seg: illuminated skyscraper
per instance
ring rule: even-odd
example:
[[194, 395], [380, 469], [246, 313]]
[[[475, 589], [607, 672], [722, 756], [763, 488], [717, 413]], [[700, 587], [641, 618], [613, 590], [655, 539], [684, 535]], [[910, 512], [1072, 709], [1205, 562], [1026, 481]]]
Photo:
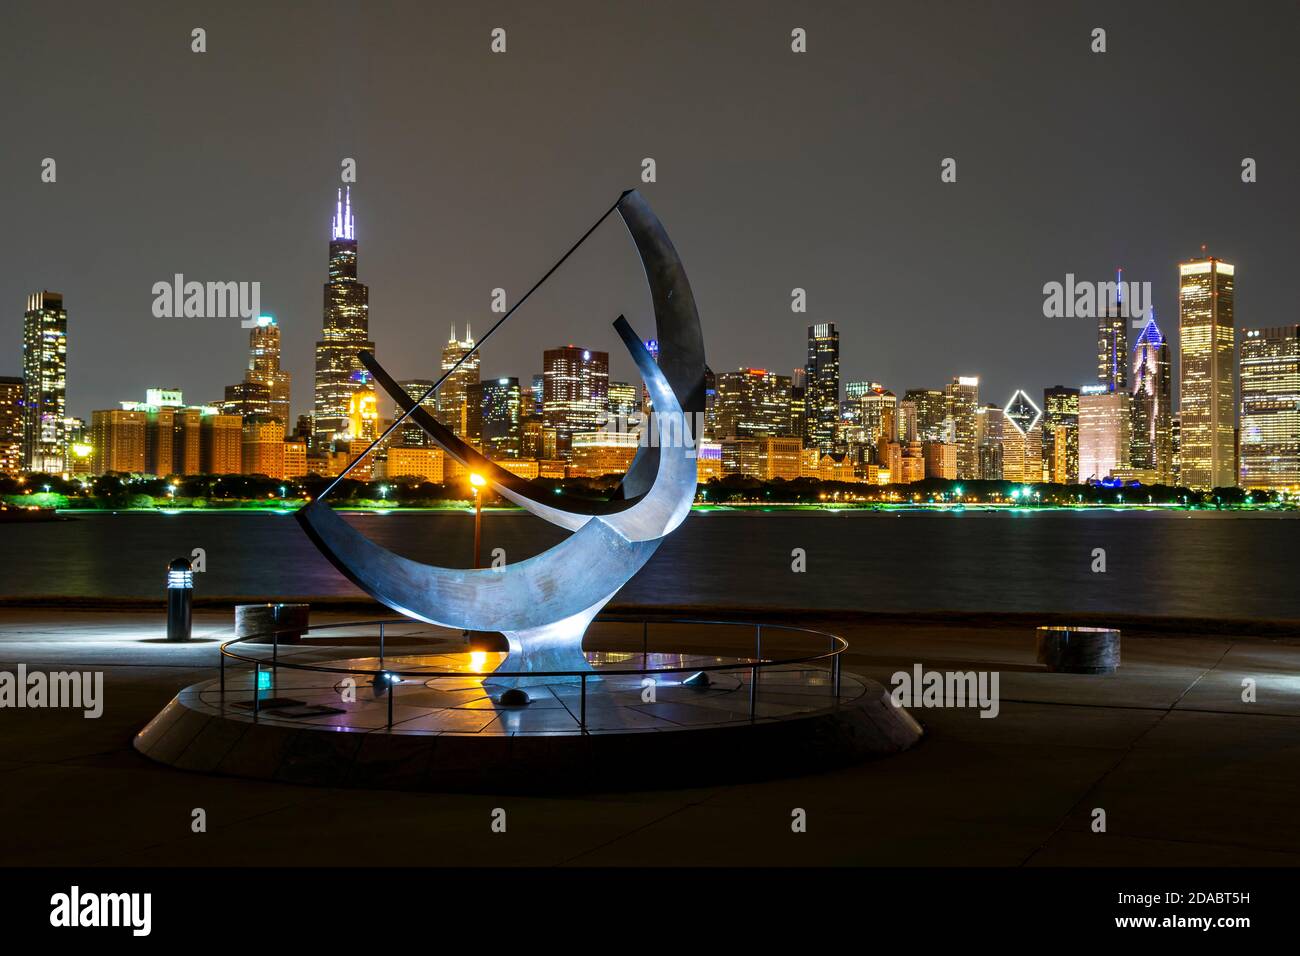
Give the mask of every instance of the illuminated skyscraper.
[[1120, 269], [1114, 297], [1104, 296], [1107, 300], [1097, 302], [1098, 322], [1098, 384], [1111, 391], [1128, 389], [1128, 325], [1130, 320], [1122, 297], [1123, 281], [1122, 271]]
[[[435, 447], [432, 439], [425, 430], [409, 416], [398, 429], [398, 442], [399, 446], [418, 448]], [[418, 399], [425, 395], [434, 384], [432, 380], [417, 379], [398, 382], [400, 386], [411, 398]], [[437, 417], [437, 392], [421, 403], [427, 412]]]
[[374, 343], [369, 339], [368, 316], [368, 287], [358, 281], [357, 246], [354, 219], [350, 206], [350, 192], [340, 191], [332, 224], [329, 252], [329, 280], [324, 287], [324, 317], [321, 341], [316, 344], [315, 363], [313, 441], [317, 451], [327, 449], [330, 443], [348, 430], [349, 407], [353, 394], [362, 386], [355, 374], [364, 370], [356, 355], [361, 350], [374, 351]]
[[1001, 438], [1002, 450], [1002, 479], [1010, 481], [1037, 483], [1043, 481], [1042, 454], [1042, 412], [1023, 390], [1017, 390], [1003, 410], [1003, 422]]
[[65, 473], [74, 476], [83, 476], [91, 474], [92, 457], [93, 449], [90, 443], [90, 430], [84, 419], [77, 417], [70, 417], [65, 420]]
[[19, 377], [7, 377], [0, 377], [0, 474], [14, 475], [20, 472], [23, 466], [23, 379]]
[[569, 345], [544, 351], [543, 415], [546, 424], [556, 430], [560, 452], [568, 453], [573, 433], [594, 431], [605, 424], [608, 410], [608, 354]]
[[108, 473], [142, 474], [147, 472], [147, 413], [136, 409], [109, 409], [92, 411], [92, 419], [93, 473], [102, 475]]
[[64, 471], [66, 400], [67, 313], [60, 293], [45, 291], [29, 295], [24, 320], [23, 361], [24, 396], [23, 403], [24, 423], [23, 427], [24, 463], [28, 471], [56, 474]]
[[552, 461], [558, 459], [558, 442], [556, 430], [546, 424], [540, 415], [531, 415], [521, 419], [521, 457], [527, 459], [545, 460]]
[[[457, 340], [454, 323], [451, 327], [450, 337], [442, 352], [441, 370], [445, 374], [455, 367], [455, 372], [447, 377], [437, 393], [437, 418], [459, 437], [465, 438], [469, 436], [467, 417], [469, 413], [468, 389], [480, 381], [480, 355], [474, 348], [475, 344], [470, 326], [467, 321], [465, 339]], [[463, 364], [456, 366], [464, 358]]]
[[879, 451], [883, 446], [898, 440], [897, 414], [898, 399], [894, 393], [877, 384], [867, 390], [858, 400], [858, 412], [855, 419], [863, 426], [866, 440], [871, 446]]
[[544, 390], [544, 375], [539, 373], [532, 375], [531, 386], [533, 405], [528, 414], [540, 416], [543, 414]]
[[1073, 484], [1079, 481], [1079, 389], [1062, 386], [1054, 386], [1044, 390], [1043, 438], [1042, 442], [1044, 477], [1047, 482], [1062, 484]]
[[805, 396], [805, 412], [809, 444], [829, 451], [834, 443], [836, 425], [839, 419], [840, 385], [839, 350], [839, 335], [833, 323], [823, 323], [808, 327]]
[[843, 390], [844, 398], [841, 404], [841, 413], [847, 411], [856, 418], [856, 416], [860, 410], [860, 402], [863, 397], [873, 390], [881, 387], [879, 383], [867, 381], [852, 381], [844, 383]]
[[283, 424], [278, 418], [267, 416], [252, 416], [243, 420], [241, 435], [241, 474], [259, 475], [275, 479], [286, 478], [285, 459], [286, 444]]
[[1172, 418], [1170, 349], [1152, 314], [1137, 341], [1132, 358], [1133, 425], [1131, 440], [1131, 468], [1150, 471], [1157, 483], [1170, 484], [1173, 480]]
[[[202, 473], [200, 451], [202, 416], [214, 416], [221, 410], [214, 406], [186, 406], [181, 388], [149, 387], [144, 401], [124, 401], [120, 403], [122, 411], [141, 413], [144, 417], [144, 462], [140, 472], [160, 477], [176, 474], [191, 475]], [[119, 448], [91, 448], [92, 455], [87, 467], [113, 460], [122, 463], [122, 447], [129, 447], [133, 439], [119, 439]], [[92, 433], [99, 427], [92, 422], [91, 443], [100, 440]], [[242, 420], [241, 414], [228, 416], [233, 420]], [[132, 422], [129, 418], [119, 420], [118, 425]], [[112, 419], [104, 419], [112, 426]]]
[[919, 441], [918, 414], [917, 406], [914, 401], [904, 400], [898, 404], [898, 428], [899, 440], [905, 444]]
[[183, 457], [181, 445], [185, 439], [184, 430], [185, 420], [177, 416], [185, 410], [182, 390], [176, 388], [149, 387], [146, 391], [145, 401], [121, 401], [121, 410], [141, 413], [145, 416], [144, 447], [145, 456], [141, 472], [159, 477], [180, 473], [179, 461]]
[[1234, 466], [1235, 399], [1234, 366], [1235, 323], [1234, 318], [1234, 266], [1211, 256], [1180, 264], [1180, 483], [1195, 489], [1232, 486], [1237, 481]]
[[235, 385], [226, 386], [223, 399], [218, 405], [222, 414], [237, 415], [242, 418], [253, 417], [265, 418], [272, 417], [271, 387], [262, 381], [246, 380]]
[[638, 413], [641, 409], [641, 397], [636, 386], [630, 383], [620, 382], [610, 382], [609, 387], [609, 412], [611, 416], [618, 416], [627, 417]]
[[978, 377], [961, 376], [955, 377], [945, 389], [945, 396], [947, 400], [947, 416], [952, 422], [953, 440], [957, 447], [957, 478], [964, 480], [980, 478], [978, 422], [976, 417], [979, 406]]
[[250, 358], [245, 380], [266, 386], [268, 393], [268, 414], [282, 423], [286, 432], [290, 424], [290, 373], [281, 369], [281, 332], [276, 320], [271, 315], [262, 315], [257, 320], [257, 325], [250, 331]]
[[[363, 371], [355, 374], [356, 386], [349, 400], [346, 434], [335, 437], [344, 438], [351, 443], [364, 445], [376, 439], [380, 434], [378, 398], [368, 372]], [[361, 448], [352, 448], [349, 453], [359, 453]]]
[[243, 419], [236, 415], [214, 414], [203, 413], [200, 418], [200, 473], [212, 475], [241, 474], [242, 468]]
[[788, 436], [793, 436], [790, 378], [770, 372], [765, 369], [742, 368], [738, 371], [721, 373], [716, 376], [717, 389], [715, 435], [717, 439]]
[[1113, 472], [1129, 468], [1132, 420], [1131, 407], [1132, 396], [1127, 391], [1109, 391], [1105, 385], [1082, 387], [1079, 399], [1079, 477], [1081, 481], [1099, 481], [1111, 476]]
[[[706, 364], [704, 371], [705, 397], [704, 426], [704, 434], [696, 437], [712, 439], [716, 429], [717, 387], [717, 377], [711, 368]], [[792, 434], [802, 437], [802, 392], [796, 396], [792, 386], [791, 393], [792, 417]]]
[[977, 472], [972, 477], [984, 480], [1003, 480], [1003, 435], [1013, 427], [1007, 422], [1003, 410], [995, 405], [976, 407], [974, 416], [975, 452]]
[[1300, 490], [1300, 324], [1280, 327], [1244, 330], [1241, 349], [1241, 401], [1240, 482], [1243, 489]]
[[521, 453], [520, 409], [521, 399], [518, 378], [506, 377], [483, 381], [469, 387], [467, 398], [469, 440], [480, 446], [487, 456], [494, 459], [517, 459]]
[[948, 420], [948, 401], [944, 391], [936, 389], [908, 389], [904, 394], [904, 401], [913, 403], [916, 409], [916, 423], [918, 438], [922, 441], [952, 441]]

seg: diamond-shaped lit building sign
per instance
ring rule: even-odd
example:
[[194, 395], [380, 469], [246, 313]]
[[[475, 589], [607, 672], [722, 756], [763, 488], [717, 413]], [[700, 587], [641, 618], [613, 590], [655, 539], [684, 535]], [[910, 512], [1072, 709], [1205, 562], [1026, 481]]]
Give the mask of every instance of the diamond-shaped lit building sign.
[[1021, 435], [1025, 435], [1038, 423], [1042, 416], [1042, 411], [1029, 397], [1024, 390], [1017, 390], [1004, 409], [1004, 414]]

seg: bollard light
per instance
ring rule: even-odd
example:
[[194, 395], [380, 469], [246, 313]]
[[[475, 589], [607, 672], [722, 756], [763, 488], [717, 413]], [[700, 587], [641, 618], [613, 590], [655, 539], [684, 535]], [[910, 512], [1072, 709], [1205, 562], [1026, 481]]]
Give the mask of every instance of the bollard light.
[[167, 580], [167, 640], [177, 642], [190, 641], [192, 632], [192, 614], [193, 572], [189, 559], [182, 557], [174, 560], [168, 565]]

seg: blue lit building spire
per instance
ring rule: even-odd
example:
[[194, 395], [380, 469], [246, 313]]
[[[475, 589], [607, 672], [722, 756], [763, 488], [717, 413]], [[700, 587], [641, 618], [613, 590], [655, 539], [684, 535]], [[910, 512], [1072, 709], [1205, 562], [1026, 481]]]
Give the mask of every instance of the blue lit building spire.
[[1134, 352], [1145, 345], [1156, 347], [1165, 344], [1165, 338], [1156, 322], [1154, 305], [1149, 309], [1149, 319], [1135, 345]]

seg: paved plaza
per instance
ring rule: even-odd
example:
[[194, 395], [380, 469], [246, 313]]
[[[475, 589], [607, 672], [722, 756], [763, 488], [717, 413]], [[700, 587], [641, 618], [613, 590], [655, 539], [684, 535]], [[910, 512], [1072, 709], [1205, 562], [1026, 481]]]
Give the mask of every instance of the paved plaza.
[[[0, 862], [9, 865], [468, 865], [845, 864], [886, 865], [1300, 865], [1300, 640], [1124, 634], [1122, 668], [1112, 676], [1049, 675], [1034, 662], [1033, 634], [1022, 627], [872, 625], [869, 620], [796, 621], [840, 633], [851, 642], [844, 670], [889, 685], [891, 675], [919, 663], [931, 670], [993, 669], [1001, 675], [998, 717], [982, 719], [978, 708], [913, 708], [927, 736], [908, 752], [830, 772], [749, 784], [544, 797], [398, 792], [312, 787], [188, 773], [152, 762], [132, 749], [132, 738], [184, 687], [217, 676], [217, 639], [230, 637], [231, 615], [199, 612], [191, 645], [164, 644], [162, 613], [13, 608], [0, 611], [0, 670], [96, 670], [104, 673], [104, 711], [97, 720], [68, 709], [0, 710], [0, 813], [9, 824]], [[207, 833], [190, 831], [195, 808], [206, 811]], [[807, 833], [793, 833], [794, 809], [807, 811]], [[496, 808], [506, 810], [506, 833], [492, 832]], [[1105, 810], [1106, 832], [1091, 830], [1095, 809]], [[1255, 681], [1256, 701], [1242, 701], [1246, 679]]]

